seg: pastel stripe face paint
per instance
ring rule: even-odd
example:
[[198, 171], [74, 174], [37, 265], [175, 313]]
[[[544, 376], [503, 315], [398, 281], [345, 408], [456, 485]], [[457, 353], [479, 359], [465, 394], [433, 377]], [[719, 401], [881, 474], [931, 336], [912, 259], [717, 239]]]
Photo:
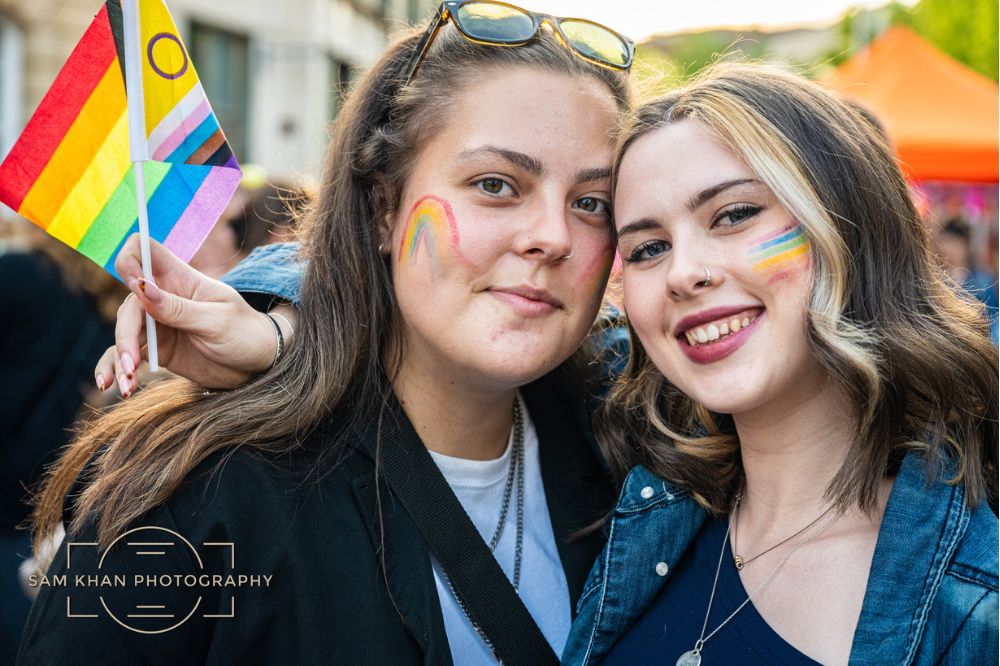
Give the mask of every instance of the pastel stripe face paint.
[[810, 244], [801, 226], [793, 224], [765, 237], [751, 247], [749, 251], [750, 260], [754, 271], [768, 275], [771, 281], [782, 279], [788, 276], [790, 272], [804, 268], [809, 265], [809, 252]]
[[407, 219], [407, 224], [401, 238], [398, 256], [399, 263], [408, 263], [417, 261], [420, 255], [425, 255], [430, 262], [435, 275], [440, 274], [442, 260], [452, 255], [464, 260], [459, 245], [459, 234], [451, 206], [445, 199], [431, 195], [427, 195], [418, 200], [413, 206]]

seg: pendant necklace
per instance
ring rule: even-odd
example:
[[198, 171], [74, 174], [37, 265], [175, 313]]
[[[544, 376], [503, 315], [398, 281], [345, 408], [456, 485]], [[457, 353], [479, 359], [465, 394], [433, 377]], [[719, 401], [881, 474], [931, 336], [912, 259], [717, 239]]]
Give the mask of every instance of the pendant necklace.
[[[522, 565], [524, 504], [524, 457], [524, 422], [523, 409], [519, 397], [515, 397], [513, 409], [513, 424], [511, 438], [510, 464], [497, 527], [488, 546], [491, 552], [495, 552], [503, 533], [516, 481], [516, 527], [514, 568], [512, 584], [516, 593], [519, 589]], [[479, 636], [495, 656], [495, 651], [492, 643], [485, 632], [471, 616], [462, 599], [457, 593], [448, 575], [442, 567], [441, 573], [459, 607]]]
[[716, 591], [722, 564], [733, 523], [736, 506], [730, 516], [729, 522], [722, 545], [708, 605], [700, 636], [692, 650], [683, 653], [676, 662], [676, 666], [700, 666], [702, 659], [701, 654], [704, 644], [727, 624], [768, 585], [769, 585], [787, 562], [796, 551], [822, 534], [836, 519], [838, 515], [831, 516], [816, 532], [797, 543], [766, 579], [751, 592], [743, 602], [710, 633], [706, 635], [707, 627]]

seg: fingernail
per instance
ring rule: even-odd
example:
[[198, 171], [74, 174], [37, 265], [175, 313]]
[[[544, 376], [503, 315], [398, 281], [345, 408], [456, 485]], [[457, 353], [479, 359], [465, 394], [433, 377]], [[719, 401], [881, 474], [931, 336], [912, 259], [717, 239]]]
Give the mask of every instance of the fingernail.
[[129, 385], [126, 376], [121, 376], [118, 378], [118, 382], [121, 395], [123, 398], [127, 398], [129, 393]]
[[154, 303], [160, 303], [162, 299], [162, 293], [154, 283], [143, 278], [138, 279], [138, 287], [149, 300]]
[[121, 362], [127, 376], [131, 376], [135, 371], [135, 366], [133, 361], [130, 355], [126, 352], [121, 354]]
[[98, 389], [102, 392], [105, 388], [105, 380], [103, 374], [98, 373], [96, 377], [96, 381]]

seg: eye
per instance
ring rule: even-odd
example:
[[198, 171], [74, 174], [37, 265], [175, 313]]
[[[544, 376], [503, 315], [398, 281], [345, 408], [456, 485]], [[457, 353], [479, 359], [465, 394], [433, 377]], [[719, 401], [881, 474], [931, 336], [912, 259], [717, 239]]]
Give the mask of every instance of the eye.
[[496, 177], [488, 177], [477, 180], [473, 183], [486, 194], [497, 197], [502, 196], [508, 196], [514, 193], [513, 187], [503, 179]]
[[645, 242], [638, 246], [626, 257], [623, 259], [628, 263], [639, 263], [653, 259], [665, 253], [671, 249], [670, 243], [660, 240], [651, 240]]
[[723, 211], [712, 221], [712, 227], [734, 227], [739, 225], [761, 212], [763, 207], [745, 204], [741, 204]]
[[597, 197], [583, 197], [574, 202], [573, 206], [588, 213], [597, 213], [606, 215], [610, 217], [611, 209], [610, 204], [606, 201]]

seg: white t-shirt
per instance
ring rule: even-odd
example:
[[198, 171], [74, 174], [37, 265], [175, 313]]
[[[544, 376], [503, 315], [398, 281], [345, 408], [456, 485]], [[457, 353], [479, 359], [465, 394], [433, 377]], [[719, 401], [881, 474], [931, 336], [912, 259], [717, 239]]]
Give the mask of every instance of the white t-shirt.
[[[519, 595], [550, 645], [558, 656], [562, 653], [571, 626], [571, 611], [568, 587], [553, 533], [542, 482], [537, 433], [522, 400], [524, 420], [524, 500], [522, 558]], [[510, 462], [513, 434], [501, 459], [486, 461], [469, 460], [447, 456], [430, 451], [432, 457], [487, 545], [494, 535], [499, 519]], [[496, 660], [459, 606], [444, 577], [439, 562], [432, 556], [432, 566], [453, 660], [456, 666], [480, 664], [495, 665]], [[515, 478], [506, 525], [494, 555], [509, 580], [513, 581], [516, 540], [517, 483]]]

